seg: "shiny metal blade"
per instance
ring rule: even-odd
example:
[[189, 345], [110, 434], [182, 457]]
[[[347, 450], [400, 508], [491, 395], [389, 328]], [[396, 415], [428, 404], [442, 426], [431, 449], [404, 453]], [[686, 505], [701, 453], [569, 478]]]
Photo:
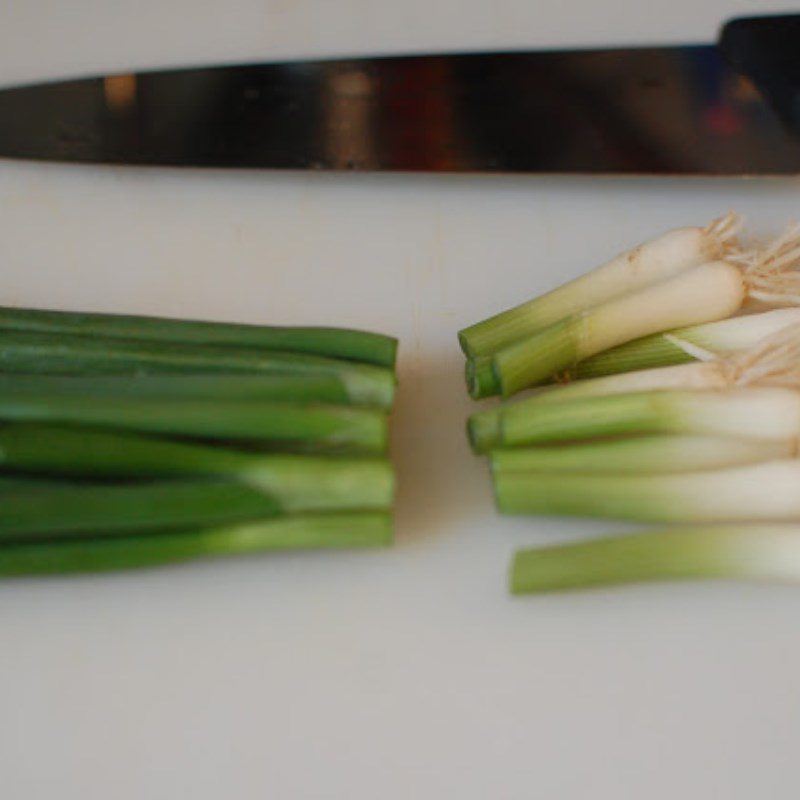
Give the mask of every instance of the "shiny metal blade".
[[397, 57], [189, 69], [121, 75], [0, 90], [0, 157], [122, 164], [245, 168], [450, 172], [686, 174], [800, 174], [800, 139], [785, 126], [754, 86], [727, 66], [714, 45], [681, 47]]

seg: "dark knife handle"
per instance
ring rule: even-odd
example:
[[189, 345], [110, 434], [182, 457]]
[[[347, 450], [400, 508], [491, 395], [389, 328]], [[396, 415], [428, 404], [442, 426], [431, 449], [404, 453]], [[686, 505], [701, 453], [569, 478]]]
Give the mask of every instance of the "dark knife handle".
[[726, 23], [721, 31], [719, 47], [723, 57], [736, 71], [749, 78], [785, 124], [795, 132], [800, 134], [800, 15], [775, 15], [737, 18]]

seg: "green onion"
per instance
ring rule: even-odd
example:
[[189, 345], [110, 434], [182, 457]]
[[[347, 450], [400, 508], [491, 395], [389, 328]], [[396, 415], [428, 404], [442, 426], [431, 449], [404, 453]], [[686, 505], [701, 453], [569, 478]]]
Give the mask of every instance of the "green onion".
[[674, 390], [714, 390], [750, 386], [780, 386], [800, 389], [800, 323], [793, 323], [749, 348], [704, 362], [649, 369], [577, 381], [558, 387], [544, 387], [531, 396], [515, 404], [477, 412], [473, 424], [477, 431], [478, 438], [499, 435], [502, 417], [508, 416], [533, 415], [538, 407], [579, 399], [627, 393]]
[[58, 485], [63, 485], [63, 482], [32, 478], [28, 477], [10, 477], [0, 476], [0, 493], [4, 498], [11, 494], [24, 490], [48, 487]]
[[608, 350], [578, 363], [563, 378], [589, 378], [651, 368], [692, 362], [703, 352], [711, 355], [722, 356], [755, 346], [758, 342], [793, 324], [800, 322], [800, 308], [781, 308], [760, 313], [734, 317], [710, 323], [678, 329], [641, 338]]
[[748, 579], [761, 581], [796, 582], [800, 577], [800, 525], [753, 524], [737, 526], [709, 526], [651, 531], [520, 551], [515, 554], [510, 575], [510, 590], [515, 595], [659, 580], [713, 578]]
[[392, 337], [368, 332], [340, 328], [310, 327], [283, 327], [205, 322], [151, 317], [53, 311], [0, 307], [0, 329], [51, 334], [81, 335], [96, 338], [112, 338], [184, 343], [198, 345], [223, 345], [271, 350], [283, 350], [352, 360], [392, 368], [396, 360], [397, 340]]
[[655, 522], [690, 523], [734, 521], [783, 521], [800, 520], [800, 461], [793, 459], [775, 461], [711, 471], [637, 475], [513, 472], [495, 472], [495, 491], [498, 508], [504, 513], [604, 517]]
[[495, 353], [492, 363], [502, 396], [509, 396], [529, 386], [545, 381], [555, 374], [595, 354], [651, 333], [728, 317], [737, 311], [746, 297], [746, 290], [740, 269], [732, 264], [716, 261], [686, 270], [669, 279], [612, 300], [581, 313], [563, 319], [546, 328]]
[[236, 482], [180, 481], [127, 485], [79, 485], [38, 488], [23, 488], [11, 495], [7, 495], [0, 504], [0, 542], [17, 539], [46, 538], [80, 535], [129, 533], [140, 530], [163, 530], [201, 525], [209, 525], [275, 516], [281, 511], [278, 502], [262, 491]]
[[527, 472], [632, 473], [636, 474], [706, 470], [766, 461], [795, 456], [795, 443], [790, 440], [743, 439], [705, 436], [639, 436], [566, 445], [498, 449], [490, 451], [490, 461], [493, 472]]
[[392, 539], [392, 521], [389, 513], [326, 514], [280, 517], [267, 520], [177, 532], [11, 544], [0, 548], [0, 576], [56, 575], [151, 567], [206, 557], [297, 549], [346, 548], [388, 545]]
[[269, 376], [202, 374], [167, 374], [128, 376], [122, 375], [80, 376], [37, 374], [0, 374], [0, 395], [17, 394], [58, 394], [91, 395], [107, 397], [121, 396], [155, 398], [176, 398], [214, 400], [255, 400], [281, 402], [300, 402], [347, 405], [359, 403], [359, 398], [351, 396], [343, 382], [333, 376]]
[[270, 494], [286, 512], [335, 509], [385, 509], [391, 506], [394, 488], [393, 470], [387, 460], [375, 458], [281, 454], [260, 454], [131, 434], [107, 432], [81, 428], [64, 428], [21, 424], [0, 426], [0, 468], [28, 474], [112, 478], [218, 476], [234, 479]]
[[521, 403], [500, 407], [498, 415], [479, 413], [469, 419], [468, 431], [474, 451], [483, 452], [497, 446], [515, 446], [637, 434], [689, 434], [782, 440], [791, 440], [800, 435], [800, 394], [793, 389], [771, 388], [746, 388], [717, 391], [660, 391], [581, 398], [531, 406]]
[[748, 298], [775, 303], [800, 304], [800, 271], [796, 270], [800, 257], [800, 234], [793, 228], [746, 264], [716, 261], [693, 267], [664, 280], [563, 319], [494, 353], [492, 363], [502, 396], [508, 396], [543, 381], [585, 359], [616, 346], [649, 334], [726, 318], [739, 311]]
[[390, 407], [394, 399], [395, 375], [387, 368], [295, 353], [259, 351], [216, 345], [205, 346], [176, 343], [95, 338], [0, 330], [0, 373], [47, 373], [65, 375], [137, 375], [151, 373], [202, 373], [321, 377], [335, 378], [343, 384], [348, 395], [360, 403]]
[[367, 453], [383, 453], [387, 444], [387, 415], [380, 409], [269, 403], [254, 401], [167, 399], [143, 397], [76, 395], [10, 393], [0, 396], [0, 420], [19, 422], [48, 422], [217, 439], [313, 446], [319, 449], [351, 449]]
[[459, 340], [464, 351], [470, 357], [488, 355], [562, 319], [629, 292], [638, 290], [688, 268], [729, 255], [736, 247], [734, 237], [741, 221], [737, 215], [730, 214], [703, 228], [683, 228], [671, 231], [618, 256], [605, 264], [541, 297], [531, 300], [460, 331]]

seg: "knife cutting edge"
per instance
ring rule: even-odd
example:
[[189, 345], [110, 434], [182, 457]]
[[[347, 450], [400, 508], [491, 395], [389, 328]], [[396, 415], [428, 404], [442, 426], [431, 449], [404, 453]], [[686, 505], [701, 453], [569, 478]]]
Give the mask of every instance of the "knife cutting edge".
[[713, 175], [792, 175], [800, 172], [800, 16], [738, 18], [724, 25], [719, 44], [637, 48], [382, 57], [195, 68], [113, 75], [10, 88], [0, 91], [0, 157], [71, 162], [194, 167], [383, 171]]

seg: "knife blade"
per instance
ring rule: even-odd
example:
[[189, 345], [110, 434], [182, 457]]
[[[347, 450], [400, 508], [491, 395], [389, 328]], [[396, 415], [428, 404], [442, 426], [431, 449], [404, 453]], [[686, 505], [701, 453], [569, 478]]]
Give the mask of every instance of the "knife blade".
[[71, 162], [194, 167], [381, 171], [708, 175], [783, 175], [800, 173], [800, 16], [746, 17], [725, 24], [718, 44], [559, 51], [439, 54], [206, 67], [112, 75], [9, 88], [0, 91], [0, 157]]

